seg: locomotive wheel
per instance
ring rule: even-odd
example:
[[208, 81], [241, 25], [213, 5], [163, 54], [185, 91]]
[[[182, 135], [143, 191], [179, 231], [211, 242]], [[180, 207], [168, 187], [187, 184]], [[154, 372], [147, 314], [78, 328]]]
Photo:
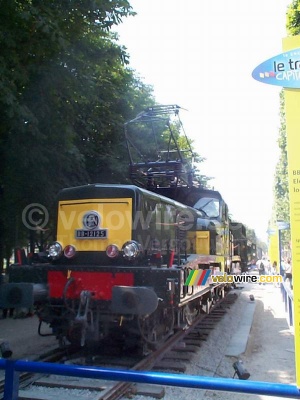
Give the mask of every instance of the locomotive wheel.
[[151, 314], [146, 316], [138, 317], [138, 326], [141, 336], [145, 342], [151, 345], [156, 345], [163, 342], [173, 332], [174, 324], [174, 310], [165, 308], [159, 308]]
[[183, 309], [183, 315], [184, 319], [188, 326], [191, 326], [195, 319], [198, 315], [199, 314], [199, 310], [196, 310], [198, 309], [192, 307], [191, 305], [187, 304]]

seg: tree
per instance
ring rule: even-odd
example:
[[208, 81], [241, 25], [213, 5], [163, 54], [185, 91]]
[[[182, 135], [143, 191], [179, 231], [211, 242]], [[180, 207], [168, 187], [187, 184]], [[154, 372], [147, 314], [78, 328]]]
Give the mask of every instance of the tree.
[[[12, 246], [26, 244], [28, 231], [22, 213], [29, 204], [38, 204], [50, 211], [57, 191], [62, 187], [89, 181], [89, 171], [86, 155], [79, 146], [82, 135], [78, 138], [78, 130], [88, 132], [95, 115], [91, 114], [90, 105], [101, 104], [99, 97], [99, 89], [104, 94], [103, 86], [99, 85], [94, 71], [100, 70], [104, 81], [110, 81], [113, 73], [117, 77], [119, 70], [123, 72], [127, 56], [124, 49], [116, 44], [109, 32], [110, 26], [121, 22], [123, 17], [133, 14], [130, 4], [124, 0], [107, 0], [59, 2], [55, 1], [44, 2], [36, 0], [20, 1], [1, 1], [0, 30], [1, 53], [0, 58], [0, 107], [1, 113], [0, 136], [0, 168], [2, 173], [0, 179], [1, 212], [0, 219], [0, 260], [10, 257]], [[119, 77], [119, 84], [123, 89], [132, 85], [133, 74], [128, 72], [126, 79], [125, 74]], [[112, 61], [116, 65], [111, 75], [103, 73], [111, 70]], [[105, 88], [111, 91], [118, 78], [109, 85]], [[93, 124], [99, 127], [101, 115]], [[104, 96], [108, 97], [107, 90]]]
[[278, 143], [280, 151], [280, 155], [276, 167], [274, 183], [274, 221], [281, 220], [289, 221], [289, 194], [288, 179], [288, 175], [287, 144], [285, 117], [284, 104], [284, 93], [282, 90], [280, 93], [280, 114], [281, 120], [279, 132]]
[[293, 0], [291, 4], [289, 5], [286, 17], [286, 25], [287, 33], [292, 36], [298, 35], [300, 32], [300, 5], [299, 0]]

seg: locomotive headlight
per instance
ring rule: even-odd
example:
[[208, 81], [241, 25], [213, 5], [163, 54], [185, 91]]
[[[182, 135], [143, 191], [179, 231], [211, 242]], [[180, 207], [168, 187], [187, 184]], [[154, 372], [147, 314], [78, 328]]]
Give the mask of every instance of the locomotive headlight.
[[71, 245], [67, 245], [64, 250], [64, 256], [69, 259], [74, 257], [76, 253], [76, 249], [75, 247]]
[[122, 248], [123, 254], [126, 259], [131, 260], [135, 259], [141, 254], [142, 248], [142, 247], [138, 242], [134, 241], [129, 241], [125, 243], [124, 244]]
[[115, 245], [108, 245], [106, 249], [106, 253], [109, 258], [116, 258], [119, 254], [119, 250], [117, 246]]
[[62, 247], [59, 242], [54, 242], [53, 244], [49, 246], [49, 248], [48, 252], [50, 257], [52, 257], [52, 259], [55, 259], [59, 258], [62, 254]]

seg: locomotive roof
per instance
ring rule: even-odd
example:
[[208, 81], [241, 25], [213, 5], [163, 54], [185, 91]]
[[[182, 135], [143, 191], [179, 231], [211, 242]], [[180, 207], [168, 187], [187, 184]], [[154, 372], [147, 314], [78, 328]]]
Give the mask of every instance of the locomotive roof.
[[230, 221], [230, 229], [233, 235], [234, 239], [239, 240], [243, 240], [247, 239], [246, 234], [246, 227], [242, 223], [233, 221]]
[[94, 184], [90, 184], [76, 187], [65, 188], [60, 191], [58, 195], [58, 200], [70, 200], [85, 199], [89, 198], [93, 199], [100, 198], [104, 196], [109, 198], [122, 197], [132, 197], [141, 194], [145, 196], [151, 197], [154, 199], [165, 199], [166, 201], [179, 204], [179, 202], [164, 195], [152, 192], [134, 185], [116, 184], [105, 184], [98, 183]]

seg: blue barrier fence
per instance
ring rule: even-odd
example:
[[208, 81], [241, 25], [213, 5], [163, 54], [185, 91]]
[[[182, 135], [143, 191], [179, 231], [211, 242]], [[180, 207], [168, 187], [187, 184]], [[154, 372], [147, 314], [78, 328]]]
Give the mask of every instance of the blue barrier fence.
[[281, 282], [281, 289], [282, 297], [285, 307], [285, 311], [287, 314], [287, 318], [289, 325], [290, 326], [294, 326], [293, 317], [293, 293], [291, 289], [290, 283], [283, 282], [282, 284]]
[[252, 381], [239, 380], [231, 378], [218, 378], [202, 376], [153, 372], [145, 371], [141, 372], [126, 370], [110, 369], [84, 366], [64, 365], [48, 363], [17, 360], [0, 359], [0, 369], [5, 369], [5, 377], [4, 400], [17, 400], [19, 389], [19, 376], [21, 372], [41, 373], [86, 378], [102, 379], [118, 381], [144, 383], [171, 386], [219, 391], [226, 391], [253, 394], [274, 396], [286, 398], [300, 398], [300, 390], [295, 386], [286, 384]]

